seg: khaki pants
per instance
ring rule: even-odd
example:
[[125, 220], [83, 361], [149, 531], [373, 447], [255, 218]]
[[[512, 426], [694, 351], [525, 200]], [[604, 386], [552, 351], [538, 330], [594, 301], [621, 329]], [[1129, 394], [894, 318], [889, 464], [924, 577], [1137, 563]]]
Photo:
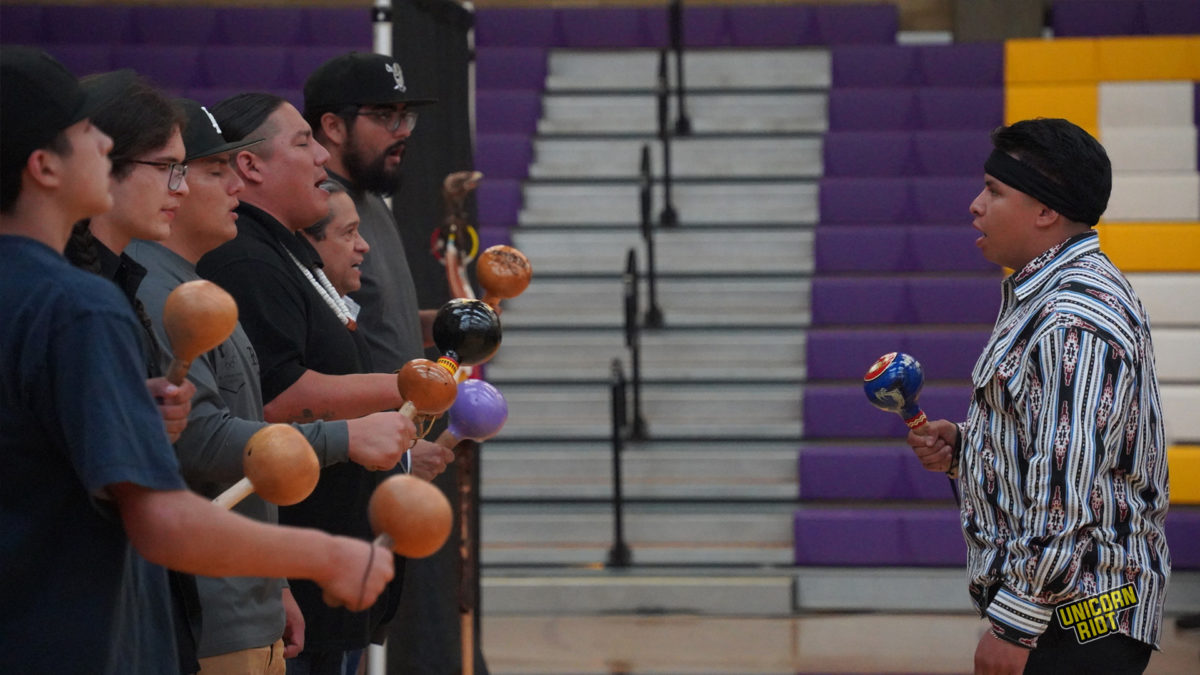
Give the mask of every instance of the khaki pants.
[[200, 667], [199, 675], [285, 675], [284, 645], [281, 639], [272, 645], [199, 659]]

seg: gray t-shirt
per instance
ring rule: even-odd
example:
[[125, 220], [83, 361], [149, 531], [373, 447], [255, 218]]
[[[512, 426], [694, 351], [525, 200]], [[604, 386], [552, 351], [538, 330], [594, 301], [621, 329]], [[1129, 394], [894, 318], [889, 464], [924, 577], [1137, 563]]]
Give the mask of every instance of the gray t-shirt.
[[[257, 356], [239, 322], [230, 338], [213, 350], [194, 359], [187, 376], [197, 388], [187, 426], [175, 445], [182, 473], [190, 488], [208, 497], [215, 497], [243, 476], [242, 455], [245, 444], [253, 433], [265, 426]], [[215, 578], [196, 576], [203, 614], [197, 654], [202, 658], [272, 644], [282, 635], [285, 623], [281, 601], [282, 580], [244, 577]], [[167, 296], [179, 284], [200, 278], [191, 263], [156, 242], [135, 241], [125, 251], [149, 271], [138, 292], [164, 349], [170, 348], [161, 317]], [[323, 466], [348, 460], [348, 432], [345, 422], [317, 422], [296, 426], [312, 444]], [[243, 515], [263, 522], [277, 522], [277, 507], [252, 494], [233, 508]]]
[[393, 372], [412, 359], [424, 357], [424, 352], [417, 294], [403, 243], [394, 217], [384, 200], [378, 194], [353, 191], [344, 178], [331, 174], [333, 178], [347, 187], [360, 216], [360, 233], [370, 246], [361, 268], [362, 288], [350, 295], [361, 307], [357, 322], [368, 345], [374, 371]]

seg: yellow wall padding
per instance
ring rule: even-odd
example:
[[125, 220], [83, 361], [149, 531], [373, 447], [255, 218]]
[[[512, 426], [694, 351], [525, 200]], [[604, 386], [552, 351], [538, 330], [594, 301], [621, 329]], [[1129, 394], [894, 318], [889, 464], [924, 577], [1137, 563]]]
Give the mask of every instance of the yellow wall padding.
[[1098, 110], [1099, 105], [1098, 86], [1095, 82], [1064, 84], [1011, 84], [1006, 88], [1005, 105], [1005, 124], [1011, 124], [1017, 121], [1039, 117], [1065, 118], [1086, 130], [1095, 137], [1099, 137]]
[[1053, 40], [1037, 39], [1018, 39], [1005, 41], [1005, 79], [1010, 85], [1016, 83], [1092, 82], [1098, 81], [1097, 53], [1094, 39], [1076, 38], [1062, 38]]
[[1122, 223], [1102, 223], [1097, 226], [1102, 250], [1123, 272], [1200, 272], [1200, 222], [1154, 223]]
[[1168, 449], [1168, 464], [1170, 487], [1170, 504], [1200, 504], [1200, 446], [1174, 446]]
[[1117, 37], [1096, 39], [1096, 69], [1097, 79], [1110, 81], [1131, 80], [1200, 80], [1200, 36], [1192, 37]]

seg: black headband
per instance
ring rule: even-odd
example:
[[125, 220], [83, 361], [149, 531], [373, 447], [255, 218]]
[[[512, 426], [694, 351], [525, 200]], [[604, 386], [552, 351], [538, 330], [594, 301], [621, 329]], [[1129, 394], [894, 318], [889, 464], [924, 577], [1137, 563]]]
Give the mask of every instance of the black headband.
[[1009, 186], [1034, 198], [1070, 220], [1092, 226], [1097, 224], [1103, 209], [1071, 198], [1062, 191], [1060, 187], [1040, 172], [1008, 154], [997, 149], [992, 151], [984, 166], [985, 172]]

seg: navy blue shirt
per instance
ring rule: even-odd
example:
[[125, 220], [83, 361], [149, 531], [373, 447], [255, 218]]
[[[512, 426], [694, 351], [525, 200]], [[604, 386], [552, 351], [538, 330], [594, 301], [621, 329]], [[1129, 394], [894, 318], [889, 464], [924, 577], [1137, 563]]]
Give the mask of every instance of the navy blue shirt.
[[0, 494], [0, 672], [45, 673], [165, 673], [178, 672], [165, 570], [142, 559], [131, 547], [114, 504], [107, 497], [106, 486], [126, 481], [155, 490], [177, 490], [185, 487], [159, 415], [143, 381], [140, 327], [128, 304], [113, 283], [72, 266], [54, 250], [29, 238], [0, 235], [0, 431], [0, 454], [5, 462]]

